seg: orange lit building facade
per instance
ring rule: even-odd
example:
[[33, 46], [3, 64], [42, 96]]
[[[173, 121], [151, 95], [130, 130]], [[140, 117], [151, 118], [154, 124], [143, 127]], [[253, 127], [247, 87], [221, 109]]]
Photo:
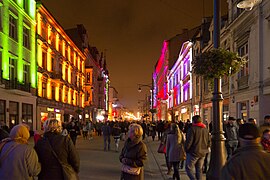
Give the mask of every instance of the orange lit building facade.
[[84, 89], [85, 73], [85, 56], [69, 37], [46, 8], [41, 4], [36, 6], [38, 7], [36, 20], [37, 18], [37, 52], [38, 78], [37, 82], [38, 86], [37, 99], [37, 118], [41, 123], [39, 128], [41, 128], [42, 122], [50, 117], [54, 117], [62, 121], [68, 121], [73, 117], [76, 119], [82, 119], [82, 114], [84, 106], [85, 96]]

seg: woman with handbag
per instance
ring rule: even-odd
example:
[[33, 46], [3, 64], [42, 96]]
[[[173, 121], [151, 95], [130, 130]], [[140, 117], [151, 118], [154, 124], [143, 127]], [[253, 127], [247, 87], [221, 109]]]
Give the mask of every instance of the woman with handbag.
[[121, 152], [119, 159], [122, 164], [121, 175], [121, 180], [143, 180], [144, 178], [143, 169], [144, 163], [147, 157], [147, 150], [146, 146], [142, 141], [142, 137], [143, 131], [142, 127], [138, 124], [134, 123], [129, 126], [128, 137]]
[[179, 128], [177, 124], [173, 123], [172, 122], [170, 130], [171, 128], [171, 130], [167, 136], [166, 147], [166, 154], [168, 158], [168, 161], [172, 164], [174, 171], [173, 175], [173, 179], [175, 179], [180, 180], [179, 167], [180, 161], [184, 159], [185, 157], [185, 153], [183, 148], [184, 146], [184, 138], [183, 134]]
[[[55, 119], [48, 119], [44, 124], [44, 136], [39, 140], [35, 146], [36, 151], [38, 155], [41, 166], [41, 171], [37, 178], [40, 180], [55, 179], [60, 180], [64, 180], [68, 179], [73, 180], [78, 179], [79, 167], [80, 163], [79, 156], [71, 139], [69, 136], [64, 136], [60, 133], [62, 132], [61, 122]], [[68, 170], [72, 171], [70, 174], [64, 173]]]

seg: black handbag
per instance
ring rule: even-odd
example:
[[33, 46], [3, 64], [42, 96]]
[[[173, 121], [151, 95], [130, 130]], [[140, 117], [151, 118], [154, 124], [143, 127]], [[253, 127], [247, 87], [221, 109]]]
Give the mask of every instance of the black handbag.
[[63, 176], [65, 180], [79, 180], [78, 174], [75, 172], [71, 165], [64, 163], [60, 160], [55, 152], [51, 146], [51, 145], [48, 139], [47, 139], [50, 149], [51, 147], [52, 152], [60, 164], [61, 164], [62, 168]]

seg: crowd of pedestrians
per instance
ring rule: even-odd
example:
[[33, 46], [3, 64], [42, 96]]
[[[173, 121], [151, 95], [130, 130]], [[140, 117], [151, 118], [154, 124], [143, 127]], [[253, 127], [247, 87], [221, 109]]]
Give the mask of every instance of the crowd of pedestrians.
[[[44, 123], [42, 132], [37, 132], [33, 135], [35, 144], [34, 148], [28, 145], [28, 140], [30, 136], [29, 127], [25, 124], [21, 124], [14, 126], [11, 130], [2, 122], [0, 122], [0, 158], [1, 162], [0, 171], [0, 177], [5, 179], [31, 179], [31, 177], [38, 176], [38, 179], [53, 179], [51, 178], [63, 179], [63, 164], [70, 166], [73, 170], [75, 174], [79, 174], [80, 164], [80, 159], [75, 147], [76, 145], [77, 136], [81, 135], [85, 141], [93, 140], [93, 134], [103, 137], [104, 142], [103, 151], [112, 151], [120, 152], [119, 160], [122, 165], [121, 174], [121, 180], [130, 180], [134, 179], [143, 180], [144, 175], [143, 168], [147, 155], [147, 148], [143, 141], [147, 136], [153, 141], [158, 141], [165, 146], [164, 154], [164, 158], [167, 168], [167, 174], [172, 176], [173, 179], [181, 179], [179, 169], [185, 168], [187, 175], [190, 179], [202, 179], [202, 174], [207, 172], [208, 168], [208, 157], [210, 153], [211, 145], [211, 141], [212, 123], [203, 120], [199, 115], [194, 115], [191, 120], [180, 121], [159, 121], [153, 122], [139, 121], [135, 122], [121, 121], [109, 121], [106, 117], [104, 122], [87, 122], [81, 123], [74, 119], [67, 123], [63, 123], [55, 119], [49, 119]], [[250, 179], [266, 179], [270, 177], [269, 169], [270, 167], [270, 115], [265, 115], [263, 125], [258, 126], [256, 119], [250, 117], [247, 121], [230, 117], [223, 124], [224, 135], [226, 139], [225, 143], [227, 159], [226, 163], [222, 170], [222, 175], [221, 179], [245, 179], [246, 176]], [[119, 149], [119, 143], [121, 140], [125, 141], [123, 149]], [[113, 139], [114, 146], [111, 145], [111, 137]]]

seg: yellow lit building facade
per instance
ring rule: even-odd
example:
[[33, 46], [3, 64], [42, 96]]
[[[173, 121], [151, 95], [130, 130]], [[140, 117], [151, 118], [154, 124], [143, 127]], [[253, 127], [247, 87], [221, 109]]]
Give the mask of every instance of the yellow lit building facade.
[[37, 53], [38, 77], [37, 84], [38, 88], [37, 97], [38, 95], [37, 104], [37, 117], [41, 129], [42, 124], [47, 118], [54, 117], [62, 121], [70, 121], [71, 118], [80, 119], [82, 118], [82, 111], [84, 107], [85, 95], [84, 91], [85, 77], [85, 61], [86, 57], [65, 32], [46, 8], [41, 4], [39, 4], [36, 17], [37, 23]]

